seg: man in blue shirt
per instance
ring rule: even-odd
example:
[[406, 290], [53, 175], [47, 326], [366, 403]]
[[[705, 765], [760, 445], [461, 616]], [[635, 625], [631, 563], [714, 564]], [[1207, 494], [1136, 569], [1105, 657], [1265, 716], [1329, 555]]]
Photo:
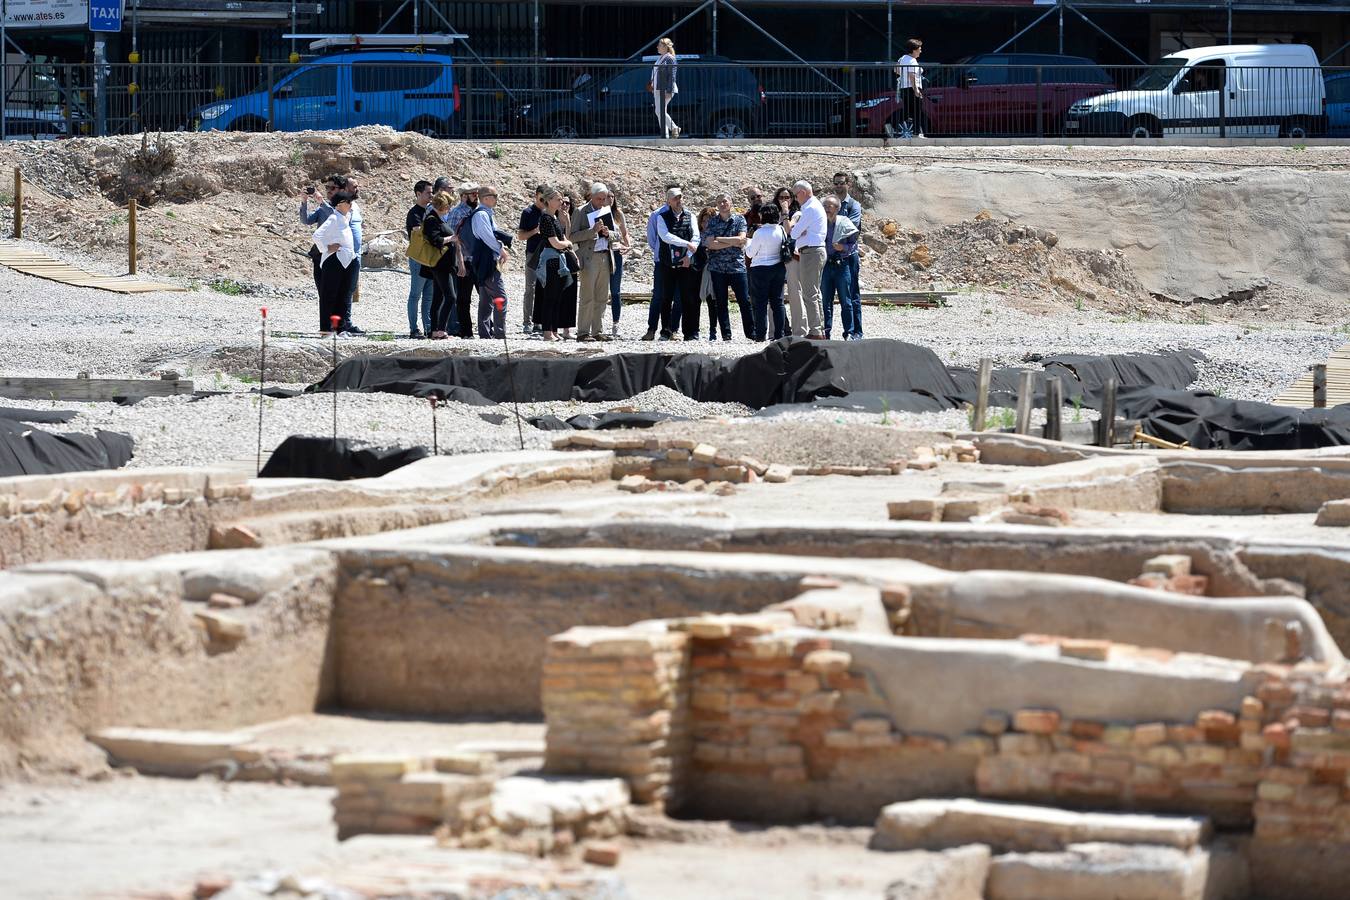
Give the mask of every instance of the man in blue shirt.
[[[496, 229], [494, 211], [498, 197], [497, 189], [483, 186], [477, 193], [479, 204], [471, 215], [469, 229], [472, 233], [472, 240], [465, 236], [462, 243], [472, 245], [469, 264], [479, 294], [478, 317], [478, 334], [480, 338], [502, 338], [505, 334], [505, 306], [506, 292], [501, 273], [510, 256]], [[497, 298], [503, 301], [499, 306], [496, 302]]]
[[[323, 186], [327, 199], [321, 201], [313, 211], [309, 211], [309, 203], [315, 192], [312, 187], [307, 189], [306, 196], [302, 197], [299, 207], [299, 219], [302, 224], [315, 229], [325, 221], [334, 210], [330, 202], [332, 197], [346, 186], [347, 180], [344, 176], [333, 174], [324, 179]], [[319, 289], [319, 263], [321, 255], [315, 247], [311, 246], [309, 254], [313, 264], [313, 275], [317, 293]]]
[[[860, 204], [852, 197], [850, 192], [852, 184], [851, 176], [844, 172], [838, 172], [833, 175], [832, 183], [833, 189], [840, 202], [840, 213], [849, 219], [861, 235], [861, 220], [862, 212]], [[850, 278], [854, 297], [860, 299], [859, 263], [859, 255], [855, 252], [852, 256], [850, 264]]]
[[734, 293], [737, 300], [744, 333], [747, 339], [752, 338], [754, 332], [748, 293], [748, 286], [744, 249], [747, 242], [747, 224], [744, 217], [732, 209], [731, 200], [729, 194], [720, 194], [716, 199], [717, 214], [709, 218], [702, 233], [702, 241], [707, 251], [707, 265], [711, 278], [713, 293], [710, 321], [710, 340], [716, 340], [715, 329], [720, 327], [723, 341], [731, 341], [728, 300], [728, 288]]
[[832, 334], [834, 295], [838, 294], [840, 304], [843, 340], [862, 339], [860, 302], [851, 285], [849, 259], [856, 261], [858, 232], [849, 219], [840, 213], [840, 202], [835, 195], [827, 195], [823, 202], [826, 215], [826, 259], [821, 278], [821, 291], [825, 332], [827, 339]]
[[[469, 241], [463, 240], [457, 248], [458, 256], [457, 270], [455, 274], [457, 303], [455, 312], [452, 316], [452, 331], [457, 325], [457, 335], [463, 338], [473, 337], [473, 327], [469, 315], [469, 299], [472, 295], [475, 282], [473, 270], [467, 265], [468, 248], [464, 245]], [[480, 186], [473, 183], [463, 183], [459, 187], [460, 202], [452, 209], [446, 224], [452, 234], [457, 235], [457, 240], [467, 236], [460, 234], [462, 224], [478, 207]]]

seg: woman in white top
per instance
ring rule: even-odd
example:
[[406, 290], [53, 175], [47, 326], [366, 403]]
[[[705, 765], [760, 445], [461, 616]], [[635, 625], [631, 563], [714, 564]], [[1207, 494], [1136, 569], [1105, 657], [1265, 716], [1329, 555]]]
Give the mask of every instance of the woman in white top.
[[347, 294], [356, 271], [352, 264], [355, 260], [354, 239], [350, 223], [352, 196], [341, 190], [330, 199], [333, 211], [314, 233], [313, 242], [321, 255], [319, 267], [319, 298], [320, 332], [332, 331], [332, 317], [339, 317], [337, 331], [345, 332], [350, 323], [341, 320]]
[[766, 204], [758, 208], [761, 223], [744, 249], [748, 264], [748, 282], [753, 322], [753, 340], [762, 341], [767, 339], [769, 310], [772, 309], [773, 340], [786, 336], [783, 294], [786, 272], [782, 256], [786, 235], [780, 224], [780, 211], [776, 205]]
[[[922, 40], [910, 38], [906, 44], [906, 52], [898, 61], [894, 71], [897, 77], [897, 100], [902, 106], [902, 135], [906, 137], [924, 137], [926, 129], [926, 116], [923, 104], [923, 84], [922, 67], [917, 63], [923, 49]], [[908, 124], [908, 131], [903, 125]]]
[[678, 138], [682, 130], [672, 121], [668, 111], [669, 104], [678, 91], [676, 80], [676, 71], [677, 63], [673, 41], [668, 37], [664, 37], [655, 45], [659, 55], [653, 67], [649, 88], [653, 92], [655, 113], [664, 138]]

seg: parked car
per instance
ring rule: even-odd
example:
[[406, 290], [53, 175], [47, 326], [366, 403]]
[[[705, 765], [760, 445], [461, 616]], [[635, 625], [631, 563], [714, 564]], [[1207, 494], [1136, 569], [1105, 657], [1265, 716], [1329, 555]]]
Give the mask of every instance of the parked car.
[[[1115, 84], [1105, 70], [1090, 59], [1066, 55], [1002, 53], [971, 56], [945, 67], [925, 66], [924, 106], [929, 122], [928, 135], [1031, 135], [1060, 133], [1070, 106], [1085, 98], [1111, 90]], [[887, 123], [897, 132], [904, 113], [895, 90], [857, 102], [858, 134], [883, 135]]]
[[[17, 109], [9, 107], [4, 113], [6, 140], [54, 140], [69, 137], [67, 120], [60, 110]], [[80, 123], [77, 119], [75, 124], [77, 131]]]
[[204, 105], [193, 112], [195, 130], [263, 131], [269, 129], [283, 131], [338, 129], [375, 124], [436, 136], [451, 134], [457, 129], [460, 98], [449, 55], [429, 53], [415, 54], [399, 51], [357, 51], [320, 57], [279, 78], [269, 94], [266, 88], [241, 96]]
[[1342, 72], [1327, 77], [1325, 82], [1327, 123], [1327, 135], [1333, 137], [1350, 137], [1350, 72]]
[[1298, 139], [1326, 132], [1326, 86], [1316, 53], [1307, 45], [1271, 44], [1218, 46], [1191, 49], [1169, 54], [1143, 75], [1127, 90], [1102, 94], [1073, 105], [1066, 127], [1070, 134], [1146, 137], [1173, 135], [1280, 136]]
[[[604, 72], [597, 79], [584, 75], [567, 91], [552, 95], [536, 97], [512, 110], [502, 127], [510, 134], [543, 135], [566, 139], [587, 136], [638, 136], [659, 134], [652, 96], [647, 90], [654, 59], [649, 57], [612, 73]], [[680, 56], [677, 76], [678, 92], [669, 105], [670, 116], [686, 134], [735, 139], [763, 131], [766, 97], [753, 72], [745, 66], [720, 56]]]

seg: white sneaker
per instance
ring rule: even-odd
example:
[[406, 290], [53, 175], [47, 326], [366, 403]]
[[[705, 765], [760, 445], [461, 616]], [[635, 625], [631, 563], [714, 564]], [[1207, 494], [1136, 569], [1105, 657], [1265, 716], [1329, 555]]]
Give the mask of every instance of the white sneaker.
[[611, 336], [618, 338], [619, 336], [619, 326], [618, 322], [613, 322], [611, 329]]
[[672, 126], [671, 129], [673, 139], [678, 139], [681, 133], [681, 129], [677, 126]]

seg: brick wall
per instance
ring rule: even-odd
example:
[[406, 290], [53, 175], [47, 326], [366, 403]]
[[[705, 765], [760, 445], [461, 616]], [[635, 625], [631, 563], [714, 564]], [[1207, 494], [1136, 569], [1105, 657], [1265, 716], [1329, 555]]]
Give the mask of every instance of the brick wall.
[[[1260, 686], [1235, 709], [1206, 709], [1190, 722], [1123, 722], [1063, 717], [1055, 708], [994, 709], [957, 738], [911, 733], [884, 713], [867, 672], [856, 668], [850, 654], [833, 648], [829, 632], [801, 630], [788, 612], [667, 620], [666, 629], [575, 629], [551, 641], [545, 690], [550, 770], [628, 777], [636, 799], [660, 798], [708, 815], [735, 808], [742, 816], [778, 819], [876, 807], [893, 800], [958, 793], [1071, 807], [1200, 813], [1227, 827], [1254, 828], [1258, 840], [1296, 842], [1350, 839], [1350, 682], [1318, 665], [1256, 667]], [[651, 777], [669, 771], [678, 789], [653, 795]], [[1071, 642], [1076, 655], [1104, 654], [1103, 642]], [[1111, 645], [1111, 654], [1150, 651]], [[673, 722], [673, 740], [657, 732]]]
[[600, 774], [625, 778], [636, 802], [678, 805], [686, 767], [691, 755], [688, 726], [689, 641], [685, 634], [627, 628], [580, 627], [549, 639], [542, 683], [542, 700], [547, 723], [546, 771], [563, 774]]

